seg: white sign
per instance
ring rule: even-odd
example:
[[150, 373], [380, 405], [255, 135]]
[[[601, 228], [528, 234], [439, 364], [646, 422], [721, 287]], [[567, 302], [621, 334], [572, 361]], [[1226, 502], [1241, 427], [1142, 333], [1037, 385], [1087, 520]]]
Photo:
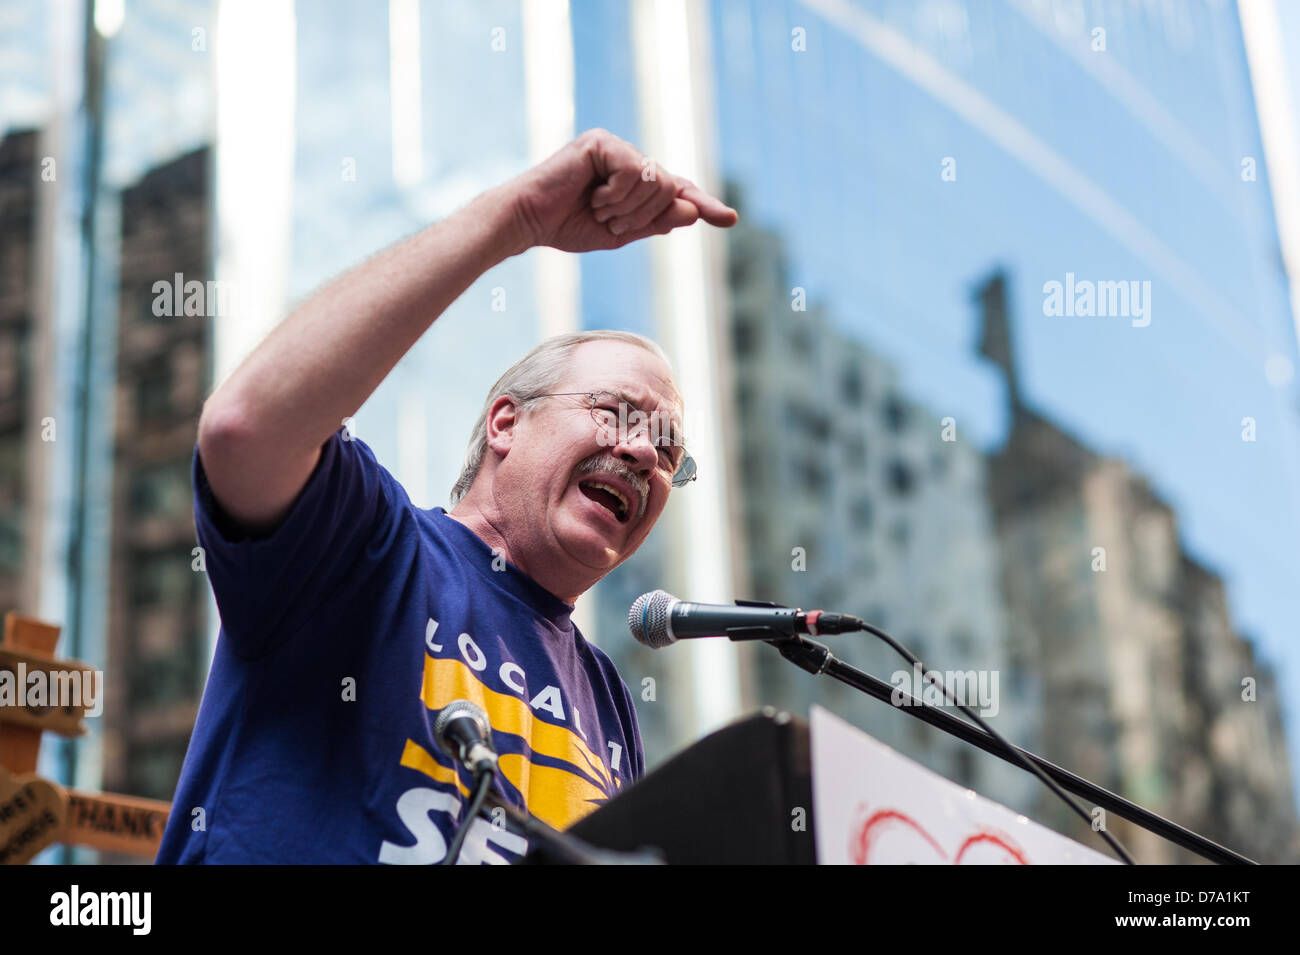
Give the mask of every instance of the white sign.
[[1104, 864], [1119, 862], [1085, 847], [911, 761], [821, 707], [811, 707], [812, 779], [817, 858], [821, 864]]

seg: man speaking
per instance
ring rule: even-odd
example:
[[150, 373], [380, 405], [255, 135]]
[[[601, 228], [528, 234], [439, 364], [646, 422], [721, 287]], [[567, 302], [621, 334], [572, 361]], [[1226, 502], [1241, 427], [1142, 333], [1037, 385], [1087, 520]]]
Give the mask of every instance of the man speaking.
[[[673, 491], [694, 473], [680, 438], [681, 399], [663, 352], [650, 340], [618, 331], [582, 333], [545, 340], [509, 369], [489, 392], [448, 511], [419, 509], [363, 442], [341, 427], [438, 316], [487, 269], [536, 245], [578, 252], [615, 248], [697, 222], [730, 227], [737, 213], [688, 181], [652, 166], [633, 146], [603, 130], [590, 130], [542, 163], [332, 282], [276, 327], [204, 404], [193, 463], [196, 526], [223, 626], [157, 861], [161, 863], [434, 863], [443, 859], [464, 811], [470, 780], [434, 742], [432, 727], [442, 707], [459, 698], [474, 701], [489, 714], [505, 798], [557, 827], [568, 826], [642, 773], [643, 756], [632, 697], [608, 657], [586, 642], [570, 618], [576, 598], [639, 549]], [[471, 825], [460, 862], [512, 862], [526, 849], [521, 837], [480, 820]]]

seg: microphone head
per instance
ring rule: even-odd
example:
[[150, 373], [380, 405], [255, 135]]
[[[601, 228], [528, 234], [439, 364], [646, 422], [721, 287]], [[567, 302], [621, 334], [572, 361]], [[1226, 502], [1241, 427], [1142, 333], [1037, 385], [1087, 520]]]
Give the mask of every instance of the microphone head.
[[662, 648], [676, 642], [676, 637], [672, 635], [669, 623], [672, 606], [679, 602], [677, 598], [663, 590], [657, 590], [641, 595], [633, 604], [629, 612], [628, 624], [633, 636], [638, 642], [655, 649]]
[[441, 746], [447, 747], [445, 736], [446, 731], [451, 722], [459, 718], [469, 718], [475, 721], [484, 737], [490, 739], [491, 727], [485, 711], [479, 705], [467, 700], [459, 699], [450, 703], [442, 709], [434, 724], [433, 731], [435, 739]]

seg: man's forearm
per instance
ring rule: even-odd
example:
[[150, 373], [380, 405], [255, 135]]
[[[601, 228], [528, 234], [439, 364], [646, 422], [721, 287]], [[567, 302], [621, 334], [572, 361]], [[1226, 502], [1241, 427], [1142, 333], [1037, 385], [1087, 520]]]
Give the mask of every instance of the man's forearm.
[[484, 272], [525, 248], [509, 199], [508, 186], [487, 191], [444, 220], [387, 249], [320, 289], [275, 328], [218, 388], [205, 405], [204, 418], [217, 417], [224, 427], [279, 454], [312, 453], [341, 425], [343, 419], [355, 413], [434, 320]]
[[448, 218], [387, 249], [322, 288], [277, 326], [205, 402], [198, 429], [198, 445], [208, 482], [225, 512], [253, 533], [270, 531], [286, 514], [318, 462], [322, 445], [368, 398], [407, 351], [451, 303], [488, 269], [526, 248], [509, 184], [482, 194]]

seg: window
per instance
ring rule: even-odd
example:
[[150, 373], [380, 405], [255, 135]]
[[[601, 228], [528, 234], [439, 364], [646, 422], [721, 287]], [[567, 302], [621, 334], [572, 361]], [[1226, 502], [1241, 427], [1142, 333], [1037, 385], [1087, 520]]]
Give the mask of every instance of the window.
[[788, 426], [792, 431], [805, 433], [818, 441], [827, 441], [831, 434], [831, 419], [828, 411], [796, 401], [789, 401], [786, 406], [786, 418]]
[[739, 357], [747, 357], [758, 351], [761, 344], [759, 332], [755, 325], [748, 318], [737, 315], [732, 331], [734, 352]]
[[896, 396], [892, 396], [884, 403], [883, 413], [886, 424], [891, 431], [900, 432], [906, 427], [908, 415], [906, 405]]
[[793, 325], [790, 331], [790, 343], [793, 350], [797, 355], [805, 357], [812, 353], [812, 337], [808, 329], [799, 325]]
[[736, 398], [737, 412], [742, 416], [751, 411], [754, 402], [752, 386], [747, 382], [742, 382], [737, 385], [736, 394]]
[[915, 486], [915, 478], [913, 473], [906, 463], [900, 460], [894, 460], [889, 465], [887, 471], [887, 480], [894, 493], [901, 497], [906, 497], [912, 492]]
[[129, 792], [140, 796], [167, 801], [173, 798], [177, 782], [188, 744], [188, 739], [179, 739], [147, 744], [134, 744], [129, 748], [127, 758]]
[[23, 380], [25, 367], [21, 341], [22, 333], [20, 329], [11, 328], [0, 331], [0, 398], [10, 399], [24, 395], [25, 386]]
[[172, 379], [170, 367], [164, 361], [159, 368], [143, 375], [136, 383], [136, 413], [141, 423], [154, 422], [166, 419], [172, 408]]
[[132, 476], [130, 492], [130, 515], [136, 519], [146, 519], [160, 515], [183, 516], [189, 512], [191, 501], [191, 460], [188, 456], [181, 459], [141, 468]]
[[865, 469], [867, 462], [867, 451], [865, 438], [860, 435], [853, 435], [845, 439], [844, 450], [845, 463], [852, 467]]
[[748, 444], [741, 452], [741, 465], [742, 473], [740, 477], [742, 483], [751, 487], [761, 481], [765, 473], [766, 461], [759, 448]]
[[16, 513], [0, 516], [0, 568], [15, 574], [21, 570], [23, 559], [22, 513], [20, 508]]
[[809, 492], [819, 494], [823, 493], [829, 488], [830, 480], [829, 472], [820, 462], [807, 460], [795, 460], [794, 467], [796, 480], [803, 489]]
[[729, 281], [732, 288], [739, 288], [748, 283], [752, 268], [753, 261], [752, 256], [743, 254], [734, 254], [729, 257], [728, 265]]
[[190, 650], [179, 650], [165, 656], [133, 661], [130, 667], [131, 674], [129, 695], [133, 710], [197, 700], [202, 689]]
[[175, 606], [188, 600], [196, 586], [197, 575], [191, 569], [191, 555], [188, 547], [181, 547], [173, 550], [137, 554], [129, 570], [131, 603], [133, 609], [157, 605]]
[[862, 403], [864, 392], [860, 369], [855, 365], [851, 365], [845, 368], [841, 381], [841, 390], [844, 401], [849, 405], [856, 406]]
[[25, 453], [22, 433], [16, 431], [0, 436], [0, 483], [6, 490], [11, 489], [21, 498], [21, 489], [25, 481]]
[[871, 498], [864, 496], [854, 501], [850, 509], [850, 520], [855, 530], [864, 531], [869, 530], [872, 525], [873, 517], [873, 508]]

